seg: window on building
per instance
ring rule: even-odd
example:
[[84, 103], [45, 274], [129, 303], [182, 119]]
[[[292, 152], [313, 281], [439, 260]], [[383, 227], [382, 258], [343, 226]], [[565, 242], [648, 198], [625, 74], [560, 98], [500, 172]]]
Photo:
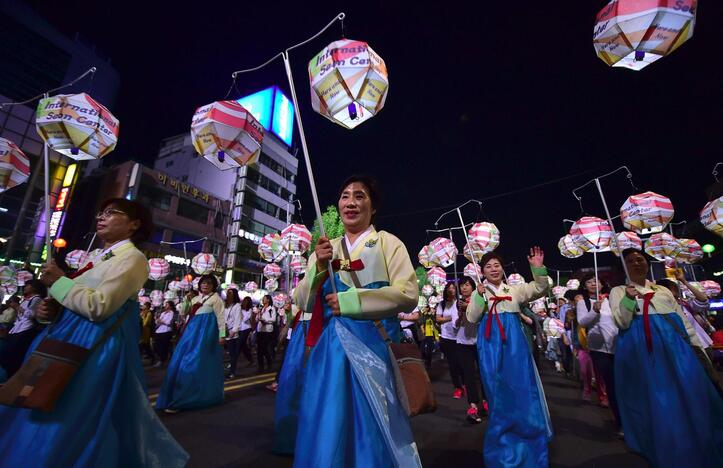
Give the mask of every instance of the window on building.
[[218, 229], [222, 229], [223, 228], [224, 218], [225, 216], [220, 211], [216, 213], [214, 221], [214, 227]]
[[209, 211], [206, 207], [202, 206], [184, 198], [180, 198], [179, 201], [177, 213], [178, 215], [203, 224], [207, 224]]
[[169, 167], [173, 165], [174, 164], [174, 160], [170, 160], [165, 163], [165, 167]]
[[294, 197], [293, 196], [290, 191], [273, 181], [267, 177], [262, 175], [257, 169], [246, 166], [247, 168], [247, 182], [253, 183], [252, 190], [259, 186], [275, 194], [281, 198], [287, 200]]
[[165, 211], [169, 211], [170, 207], [172, 195], [157, 186], [155, 179], [145, 174], [144, 173], [138, 192], [137, 201], [147, 207], [151, 207]]
[[260, 163], [272, 170], [283, 177], [290, 182], [293, 183], [295, 182], [295, 175], [280, 163], [265, 153], [261, 153], [259, 160], [259, 164]]

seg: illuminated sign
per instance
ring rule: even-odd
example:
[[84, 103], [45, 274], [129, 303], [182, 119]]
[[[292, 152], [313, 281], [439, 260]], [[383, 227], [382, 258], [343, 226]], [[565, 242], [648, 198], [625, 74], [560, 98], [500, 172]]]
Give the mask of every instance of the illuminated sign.
[[189, 259], [185, 259], [182, 257], [175, 256], [171, 255], [167, 255], [163, 258], [170, 263], [187, 266], [190, 265], [191, 261]]
[[61, 190], [58, 197], [55, 208], [56, 210], [60, 210], [64, 208], [66, 203], [69, 191], [69, 187], [65, 187], [61, 189]]
[[63, 181], [63, 187], [69, 187], [73, 182], [74, 177], [77, 169], [77, 164], [73, 164], [69, 165], [66, 171]]
[[245, 97], [237, 101], [252, 114], [267, 131], [271, 131], [289, 146], [291, 146], [293, 131], [294, 110], [292, 102], [285, 96], [277, 86], [273, 86]]
[[57, 211], [54, 211], [51, 216], [50, 221], [50, 236], [51, 238], [57, 235], [58, 232], [61, 225], [61, 220], [62, 222], [64, 212], [61, 210]]

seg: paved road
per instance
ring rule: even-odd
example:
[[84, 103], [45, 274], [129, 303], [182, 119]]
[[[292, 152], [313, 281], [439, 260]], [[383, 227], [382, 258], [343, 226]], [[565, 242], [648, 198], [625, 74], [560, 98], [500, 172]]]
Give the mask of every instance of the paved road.
[[[161, 418], [179, 442], [191, 455], [190, 467], [235, 467], [250, 466], [267, 468], [292, 467], [292, 458], [277, 456], [271, 453], [274, 394], [264, 387], [274, 378], [272, 374], [254, 374], [252, 369], [247, 369], [241, 377], [227, 383], [226, 401], [222, 406], [172, 415], [161, 414]], [[627, 450], [623, 442], [616, 438], [612, 429], [612, 416], [607, 410], [581, 400], [577, 383], [558, 375], [550, 368], [545, 368], [542, 376], [555, 432], [555, 438], [550, 447], [551, 465], [555, 467], [602, 467], [629, 468], [648, 467], [643, 459]], [[424, 467], [482, 467], [482, 444], [486, 423], [471, 425], [465, 421], [465, 401], [451, 399], [451, 388], [445, 362], [436, 360], [430, 373], [438, 399], [439, 408], [436, 413], [417, 417], [412, 420], [412, 426]], [[147, 369], [152, 401], [162, 379], [162, 369]]]

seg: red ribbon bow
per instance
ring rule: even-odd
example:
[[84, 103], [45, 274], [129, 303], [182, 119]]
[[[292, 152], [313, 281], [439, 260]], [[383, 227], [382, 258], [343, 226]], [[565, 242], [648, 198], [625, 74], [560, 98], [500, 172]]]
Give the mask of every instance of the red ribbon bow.
[[[346, 271], [359, 271], [363, 269], [364, 265], [361, 259], [350, 261], [347, 263], [345, 263], [343, 270]], [[342, 259], [334, 259], [332, 262], [332, 267], [334, 271], [339, 271], [342, 267]]]
[[506, 336], [497, 311], [497, 306], [498, 302], [507, 301], [511, 301], [513, 297], [509, 296], [499, 296], [493, 295], [490, 299], [492, 303], [485, 327], [485, 337], [488, 341], [491, 335], [491, 331], [492, 319], [495, 318], [501, 337], [502, 341], [506, 341]]
[[80, 269], [73, 273], [68, 275], [68, 278], [73, 279], [81, 275], [94, 267], [93, 263], [89, 262], [86, 266], [81, 269]]
[[649, 312], [649, 308], [652, 299], [655, 294], [654, 292], [650, 292], [643, 295], [643, 321], [646, 346], [649, 353], [653, 352], [651, 329], [650, 325]]

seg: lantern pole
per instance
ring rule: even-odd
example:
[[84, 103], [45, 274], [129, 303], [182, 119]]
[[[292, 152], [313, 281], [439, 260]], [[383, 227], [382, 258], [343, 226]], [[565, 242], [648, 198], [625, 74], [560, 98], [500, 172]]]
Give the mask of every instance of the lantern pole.
[[[615, 230], [609, 210], [600, 183], [599, 178], [594, 179], [594, 180], [600, 196], [610, 227], [612, 231], [612, 237], [611, 242], [613, 247], [616, 251], [618, 250], [617, 239], [617, 234]], [[622, 266], [626, 276], [626, 278], [630, 283], [630, 278], [626, 263], [623, 257], [622, 252], [620, 252], [620, 258]]]
[[[45, 235], [46, 257], [46, 263], [49, 264], [52, 262], [52, 252], [50, 238], [50, 204], [49, 181], [49, 149], [47, 141], [44, 140], [44, 186], [44, 191], [45, 195], [44, 199], [45, 219]], [[49, 94], [47, 91], [44, 95], [45, 100], [49, 97]]]
[[92, 246], [95, 240], [97, 233], [98, 232], [94, 232], [90, 242], [88, 246], [87, 251], [89, 253]]
[[[461, 225], [463, 234], [465, 235], [466, 243], [468, 249], [473, 260], [475, 259], [474, 251], [472, 249], [469, 237], [465, 231], [465, 223], [464, 223], [460, 208], [456, 209]], [[483, 283], [478, 269], [475, 269], [476, 277], [477, 275], [478, 285]], [[474, 265], [479, 265], [475, 260]], [[456, 270], [456, 258], [455, 260], [455, 272]], [[451, 229], [450, 231], [450, 239], [451, 237]]]

